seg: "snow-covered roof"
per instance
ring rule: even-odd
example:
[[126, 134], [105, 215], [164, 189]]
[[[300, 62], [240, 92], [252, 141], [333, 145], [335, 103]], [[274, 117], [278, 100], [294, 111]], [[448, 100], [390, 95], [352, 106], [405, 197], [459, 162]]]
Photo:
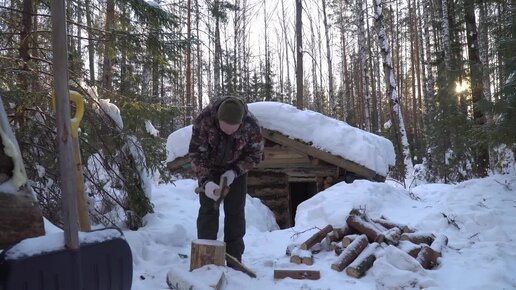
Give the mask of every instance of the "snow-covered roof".
[[[249, 109], [256, 117], [263, 128], [280, 132], [292, 139], [297, 139], [309, 144], [314, 147], [321, 150], [354, 162], [372, 170], [384, 176], [388, 173], [389, 167], [395, 163], [395, 154], [392, 142], [385, 138], [351, 126], [346, 123], [309, 110], [300, 110], [291, 105], [275, 102], [256, 102], [248, 105]], [[192, 132], [191, 126], [187, 126], [176, 131], [169, 135], [167, 142], [167, 163], [187, 154]]]

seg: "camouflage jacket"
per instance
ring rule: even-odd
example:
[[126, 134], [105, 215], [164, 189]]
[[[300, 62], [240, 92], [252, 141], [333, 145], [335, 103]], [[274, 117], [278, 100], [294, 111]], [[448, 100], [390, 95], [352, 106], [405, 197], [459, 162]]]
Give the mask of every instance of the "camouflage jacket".
[[241, 126], [235, 133], [229, 136], [220, 130], [217, 115], [218, 108], [225, 98], [221, 98], [205, 108], [194, 121], [191, 141], [189, 145], [189, 155], [193, 169], [201, 185], [208, 181], [220, 182], [214, 179], [227, 170], [234, 170], [238, 177], [256, 166], [262, 159], [264, 144], [263, 138], [257, 120], [244, 103], [245, 111], [245, 115]]

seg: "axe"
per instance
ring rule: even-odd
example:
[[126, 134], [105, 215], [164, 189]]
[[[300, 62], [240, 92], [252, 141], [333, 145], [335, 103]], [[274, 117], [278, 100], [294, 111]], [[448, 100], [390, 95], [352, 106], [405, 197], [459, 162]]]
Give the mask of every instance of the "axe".
[[[215, 194], [220, 196], [218, 200], [214, 202], [214, 209], [218, 210], [222, 201], [226, 197], [229, 192], [229, 187], [227, 184], [227, 178], [225, 177], [221, 177], [220, 179], [219, 188], [214, 190]], [[202, 187], [198, 187], [194, 190], [197, 194], [202, 193], [206, 190]]]

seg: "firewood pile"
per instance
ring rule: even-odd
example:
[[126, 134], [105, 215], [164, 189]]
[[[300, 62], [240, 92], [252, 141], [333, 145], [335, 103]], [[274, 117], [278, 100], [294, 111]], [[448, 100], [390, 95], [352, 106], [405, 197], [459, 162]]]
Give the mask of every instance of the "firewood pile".
[[424, 269], [431, 269], [436, 266], [437, 260], [441, 255], [443, 248], [447, 246], [448, 240], [445, 235], [418, 231], [402, 224], [392, 222], [384, 218], [372, 219], [358, 209], [352, 209], [349, 214], [343, 227], [338, 228], [328, 225], [300, 244], [287, 246], [286, 252], [292, 263], [310, 265], [314, 264], [313, 255], [323, 251], [334, 251], [337, 257], [331, 265], [332, 269], [340, 272], [345, 270], [349, 276], [357, 278], [364, 276], [368, 269], [371, 268], [376, 258], [377, 249], [389, 245], [395, 246], [407, 253], [419, 262]]

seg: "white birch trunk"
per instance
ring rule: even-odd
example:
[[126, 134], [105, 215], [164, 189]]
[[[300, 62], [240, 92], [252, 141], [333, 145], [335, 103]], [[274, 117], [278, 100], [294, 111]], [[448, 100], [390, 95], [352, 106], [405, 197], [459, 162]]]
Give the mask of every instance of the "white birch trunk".
[[329, 89], [328, 87], [329, 97], [329, 112], [328, 112], [331, 117], [335, 117], [335, 109], [336, 105], [335, 98], [334, 86], [333, 69], [331, 53], [330, 39], [330, 35], [329, 31], [330, 27], [328, 24], [326, 10], [326, 0], [322, 0], [323, 14], [323, 18], [325, 33], [326, 45], [327, 51], [328, 73], [328, 83]]
[[371, 108], [371, 98], [369, 90], [369, 81], [367, 59], [367, 52], [364, 27], [364, 15], [365, 11], [363, 8], [363, 1], [357, 0], [356, 2], [356, 6], [358, 42], [360, 54], [360, 60], [362, 72], [361, 74], [362, 82], [362, 90], [365, 103], [364, 108], [364, 122], [363, 127], [366, 131], [371, 132], [371, 120], [370, 116]]
[[432, 68], [432, 49], [431, 40], [430, 23], [431, 19], [429, 10], [431, 9], [429, 0], [423, 0], [423, 23], [424, 41], [425, 45], [423, 50], [425, 55], [424, 60], [424, 65], [426, 74], [425, 91], [424, 96], [425, 94], [427, 109], [431, 109], [427, 106], [434, 106], [435, 93], [434, 84], [434, 78]]
[[389, 97], [394, 127], [397, 132], [395, 132], [397, 138], [398, 148], [400, 148], [404, 163], [405, 169], [405, 177], [409, 177], [413, 172], [413, 165], [409, 148], [409, 144], [400, 105], [396, 80], [393, 69], [392, 60], [390, 52], [390, 48], [383, 21], [382, 0], [375, 0], [375, 21], [377, 22], [379, 43], [382, 54], [384, 71], [388, 92], [387, 96]]

